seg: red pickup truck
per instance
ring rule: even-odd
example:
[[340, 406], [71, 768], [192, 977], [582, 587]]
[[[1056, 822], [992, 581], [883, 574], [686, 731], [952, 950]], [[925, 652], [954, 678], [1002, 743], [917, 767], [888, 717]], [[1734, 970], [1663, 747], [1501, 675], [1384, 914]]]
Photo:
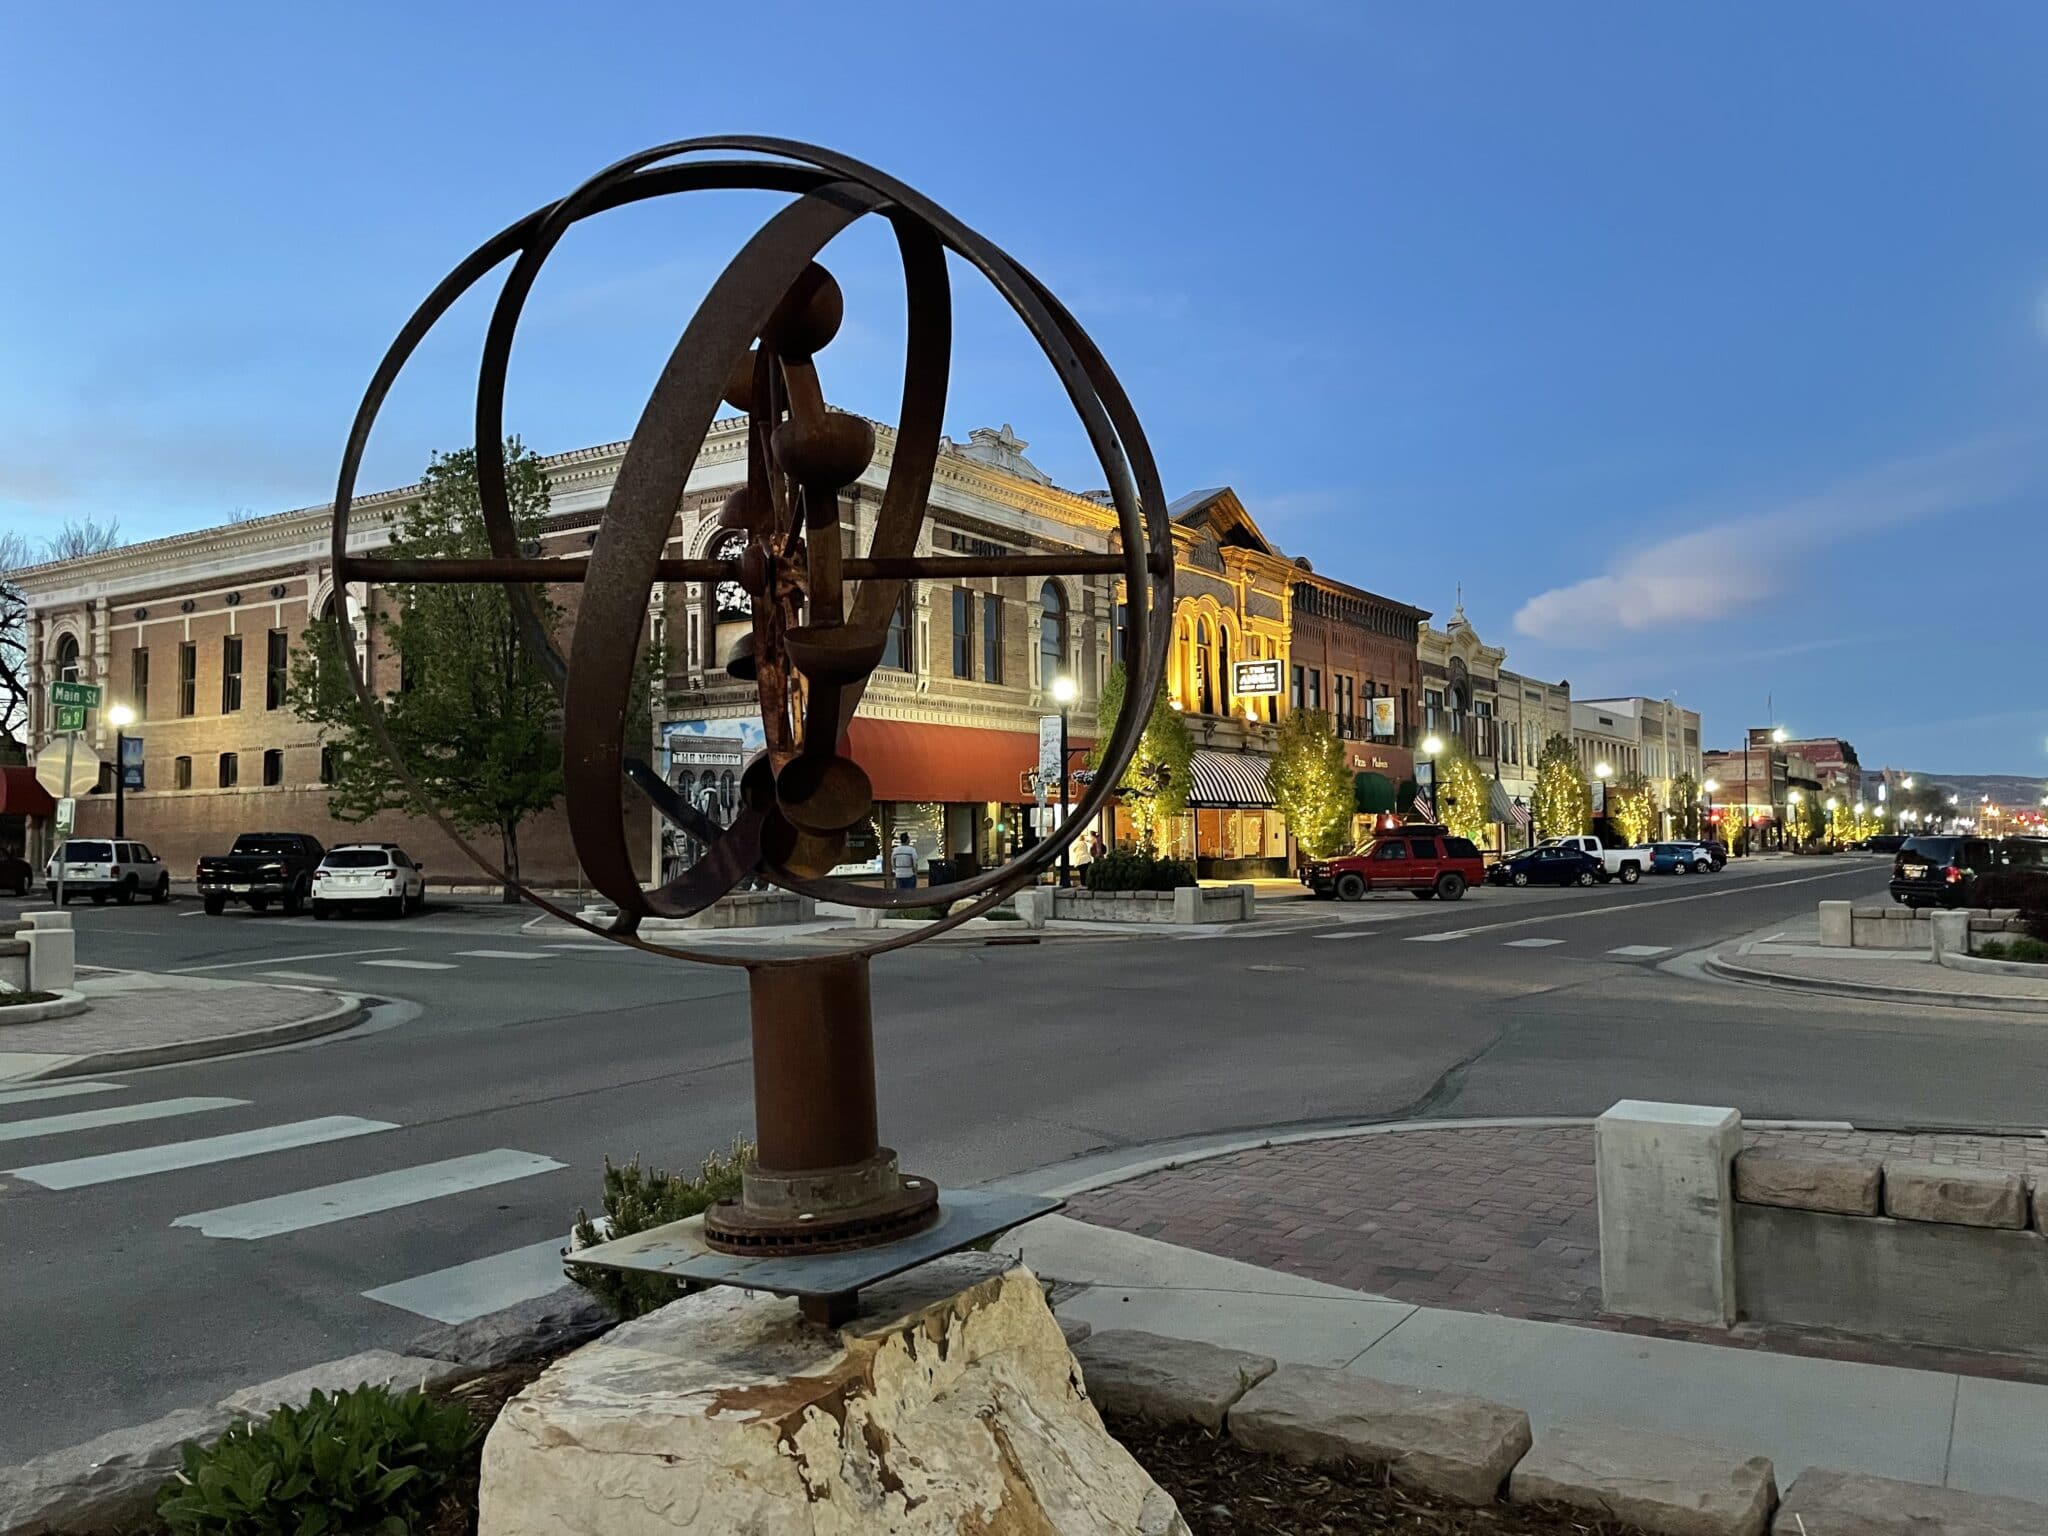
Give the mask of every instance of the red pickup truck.
[[1450, 834], [1443, 826], [1411, 825], [1380, 833], [1353, 852], [1306, 865], [1300, 878], [1318, 898], [1357, 901], [1373, 890], [1407, 890], [1418, 899], [1456, 900], [1484, 877], [1484, 861], [1477, 847], [1468, 839]]

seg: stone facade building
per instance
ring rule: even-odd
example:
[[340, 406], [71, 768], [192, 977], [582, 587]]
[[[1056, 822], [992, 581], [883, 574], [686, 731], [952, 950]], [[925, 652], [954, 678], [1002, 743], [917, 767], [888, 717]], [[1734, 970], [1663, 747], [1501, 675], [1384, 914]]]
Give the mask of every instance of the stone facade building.
[[1510, 830], [1522, 833], [1524, 843], [1530, 840], [1531, 822], [1526, 818], [1536, 791], [1538, 765], [1545, 743], [1554, 735], [1571, 736], [1573, 705], [1568, 681], [1548, 682], [1503, 669], [1499, 675], [1498, 710], [1498, 776], [1515, 809], [1515, 826]]
[[1671, 831], [1673, 781], [1687, 775], [1696, 783], [1705, 776], [1700, 740], [1700, 716], [1670, 700], [1634, 696], [1573, 701], [1572, 734], [1589, 781], [1603, 762], [1613, 770], [1611, 777], [1618, 782], [1639, 774], [1653, 785], [1660, 813], [1659, 836]]

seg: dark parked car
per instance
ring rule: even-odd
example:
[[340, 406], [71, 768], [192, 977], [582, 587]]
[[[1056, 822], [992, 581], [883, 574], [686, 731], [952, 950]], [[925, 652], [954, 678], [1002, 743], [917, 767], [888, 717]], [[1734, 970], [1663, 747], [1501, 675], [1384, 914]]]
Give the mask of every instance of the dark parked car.
[[1715, 839], [1700, 840], [1697, 845], [1707, 850], [1710, 855], [1712, 868], [1717, 871], [1725, 867], [1729, 859], [1729, 848], [1725, 842]]
[[206, 914], [219, 915], [230, 900], [245, 901], [255, 912], [265, 911], [273, 900], [281, 901], [286, 915], [298, 915], [310, 897], [314, 873], [325, 854], [322, 845], [310, 835], [289, 833], [240, 834], [228, 855], [201, 857], [197, 869], [197, 884]]
[[1469, 886], [1484, 878], [1483, 858], [1471, 840], [1449, 834], [1441, 826], [1413, 825], [1377, 836], [1352, 853], [1314, 862], [1303, 868], [1302, 880], [1318, 898], [1333, 896], [1349, 901], [1359, 900], [1370, 890], [1407, 890], [1419, 899], [1458, 900]]
[[1514, 855], [1497, 863], [1487, 877], [1495, 883], [1520, 887], [1545, 884], [1591, 886], [1605, 878], [1605, 868], [1600, 860], [1578, 849], [1563, 847], [1542, 847]]
[[1934, 906], [1954, 907], [1971, 905], [1977, 880], [1986, 874], [2014, 872], [2048, 872], [2048, 838], [2032, 837], [1989, 838], [1961, 835], [1909, 836], [1895, 855], [1890, 891], [1894, 901], [1911, 907]]
[[1859, 846], [1868, 851], [1895, 854], [1902, 848], [1907, 838], [1901, 834], [1877, 834], [1867, 839]]
[[35, 874], [32, 866], [23, 858], [11, 852], [0, 851], [0, 890], [19, 896], [27, 896], [35, 881]]

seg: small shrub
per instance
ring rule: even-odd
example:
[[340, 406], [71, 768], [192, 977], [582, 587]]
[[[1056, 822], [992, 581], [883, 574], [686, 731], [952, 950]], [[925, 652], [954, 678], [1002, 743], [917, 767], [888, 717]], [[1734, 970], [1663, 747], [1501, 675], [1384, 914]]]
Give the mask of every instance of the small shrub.
[[2031, 939], [2048, 945], [2048, 904], [2039, 909], [2021, 912], [2021, 922], [2026, 933]]
[[[621, 1167], [606, 1159], [603, 1180], [603, 1232], [580, 1207], [572, 1233], [577, 1249], [634, 1234], [700, 1214], [715, 1202], [740, 1196], [742, 1170], [756, 1159], [755, 1146], [738, 1138], [727, 1153], [707, 1156], [694, 1178], [661, 1170], [643, 1172], [638, 1156]], [[565, 1272], [573, 1282], [589, 1291], [623, 1320], [638, 1317], [684, 1295], [684, 1283], [663, 1276], [615, 1270], [569, 1262]]]
[[1083, 869], [1083, 886], [1092, 891], [1167, 891], [1199, 884], [1194, 870], [1184, 861], [1156, 856], [1141, 850], [1117, 849], [1089, 862]]
[[1979, 957], [2035, 963], [2048, 962], [2048, 943], [2034, 938], [2021, 936], [2006, 941], [1996, 940], [1985, 941], [1974, 951]]
[[282, 1406], [265, 1418], [235, 1423], [212, 1446], [185, 1445], [183, 1469], [159, 1498], [158, 1516], [178, 1536], [409, 1536], [431, 1515], [443, 1484], [462, 1469], [482, 1431], [462, 1406], [434, 1402], [421, 1393], [366, 1386], [332, 1395], [316, 1391], [304, 1407]]

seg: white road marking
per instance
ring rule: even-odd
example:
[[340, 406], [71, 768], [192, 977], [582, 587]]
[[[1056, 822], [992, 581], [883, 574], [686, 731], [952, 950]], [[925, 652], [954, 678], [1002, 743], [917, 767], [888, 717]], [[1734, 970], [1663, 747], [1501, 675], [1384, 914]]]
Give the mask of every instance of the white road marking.
[[244, 1158], [281, 1150], [332, 1141], [399, 1128], [395, 1124], [346, 1116], [330, 1116], [248, 1131], [11, 1170], [13, 1176], [48, 1189], [69, 1189]]
[[267, 957], [260, 959], [173, 968], [171, 974], [188, 974], [234, 968], [273, 967], [307, 961], [396, 953], [407, 946], [388, 946], [388, 947]]
[[1372, 936], [1373, 930], [1368, 928], [1361, 932], [1345, 932], [1314, 935], [1319, 940], [1345, 940]]
[[1563, 944], [1567, 941], [1562, 939], [1542, 937], [1534, 937], [1508, 941], [1503, 947], [1540, 948], [1549, 947]]
[[550, 958], [547, 953], [537, 950], [528, 950], [516, 951], [496, 949], [479, 949], [455, 952], [458, 957], [473, 958], [521, 960], [534, 960]]
[[554, 1291], [566, 1283], [561, 1260], [562, 1238], [552, 1239], [363, 1292], [366, 1298], [445, 1323], [460, 1323]]
[[459, 968], [454, 963], [398, 959], [373, 959], [359, 962], [365, 966], [417, 970], [450, 970]]
[[301, 982], [321, 984], [333, 984], [339, 981], [337, 977], [328, 975], [286, 970], [256, 972], [257, 976], [291, 982]]
[[1407, 936], [1406, 942], [1445, 942], [1463, 939], [1475, 932], [1484, 931], [1483, 929], [1468, 929]]
[[1669, 952], [1669, 946], [1646, 945], [1626, 945], [1611, 949], [1607, 952], [1612, 955], [1628, 957], [1649, 957]]
[[76, 1096], [98, 1092], [123, 1089], [128, 1085], [115, 1083], [83, 1082], [63, 1082], [30, 1088], [0, 1090], [0, 1105], [30, 1102], [44, 1099]]
[[556, 943], [543, 946], [550, 950], [579, 951], [589, 952], [594, 951], [615, 952], [631, 950], [631, 946], [619, 944], [607, 941], [576, 943]]
[[1575, 910], [1555, 911], [1544, 915], [1474, 926], [1448, 934], [1411, 936], [1410, 941], [1426, 941], [1464, 937], [1478, 933], [1550, 923], [1627, 910], [1640, 910], [1658, 906], [1718, 898], [1727, 895], [1803, 884], [1850, 875], [1868, 876], [1869, 870], [1839, 869], [1827, 873], [1774, 881], [1744, 880], [1715, 890], [1646, 900], [1624, 900], [1599, 906], [1580, 907]]
[[500, 1149], [177, 1217], [171, 1226], [194, 1229], [211, 1238], [253, 1240], [311, 1228], [557, 1170], [567, 1166], [551, 1158], [520, 1151]]
[[159, 1119], [246, 1105], [249, 1101], [236, 1098], [187, 1097], [128, 1104], [102, 1109], [0, 1123], [0, 1142], [21, 1140]]

